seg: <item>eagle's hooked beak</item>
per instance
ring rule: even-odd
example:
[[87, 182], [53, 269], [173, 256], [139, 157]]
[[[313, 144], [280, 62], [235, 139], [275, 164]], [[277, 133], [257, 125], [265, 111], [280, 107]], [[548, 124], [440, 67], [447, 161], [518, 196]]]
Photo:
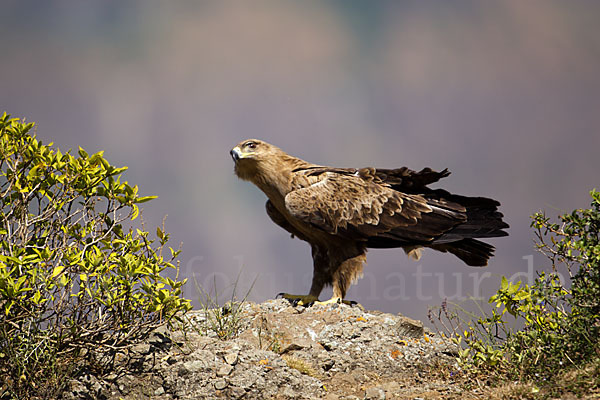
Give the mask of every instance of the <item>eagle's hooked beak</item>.
[[234, 147], [230, 152], [231, 155], [234, 161], [235, 162], [236, 162], [241, 158], [243, 154], [240, 148], [238, 147]]

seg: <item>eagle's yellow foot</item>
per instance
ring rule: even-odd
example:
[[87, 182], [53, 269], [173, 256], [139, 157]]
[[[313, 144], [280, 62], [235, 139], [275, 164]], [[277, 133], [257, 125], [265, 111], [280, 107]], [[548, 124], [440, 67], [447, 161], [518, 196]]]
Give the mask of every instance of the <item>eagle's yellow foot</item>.
[[283, 298], [289, 301], [294, 307], [299, 305], [302, 306], [309, 307], [315, 304], [323, 305], [334, 304], [344, 304], [354, 306], [359, 304], [355, 301], [344, 300], [339, 297], [335, 297], [335, 296], [328, 300], [324, 301], [319, 301], [316, 296], [308, 295], [295, 295], [284, 293], [279, 293], [275, 298]]
[[283, 298], [289, 301], [294, 307], [298, 305], [308, 307], [312, 305], [316, 302], [318, 302], [318, 297], [310, 295], [294, 295], [286, 293], [279, 293], [275, 298]]
[[352, 306], [359, 304], [355, 301], [344, 300], [339, 297], [334, 296], [330, 299], [322, 302], [317, 300], [313, 303], [316, 304], [324, 305], [337, 303], [338, 304], [344, 304]]

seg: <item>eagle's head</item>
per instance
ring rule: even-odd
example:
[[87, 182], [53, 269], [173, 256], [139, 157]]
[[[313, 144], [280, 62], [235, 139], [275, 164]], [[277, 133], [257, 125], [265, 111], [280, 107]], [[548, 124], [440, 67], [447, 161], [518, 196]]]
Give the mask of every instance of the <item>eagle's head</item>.
[[256, 139], [249, 139], [241, 142], [230, 151], [230, 153], [235, 163], [234, 173], [241, 179], [255, 182], [257, 175], [264, 173], [265, 168], [269, 167], [272, 162], [278, 158], [277, 156], [285, 153], [277, 147], [263, 141]]

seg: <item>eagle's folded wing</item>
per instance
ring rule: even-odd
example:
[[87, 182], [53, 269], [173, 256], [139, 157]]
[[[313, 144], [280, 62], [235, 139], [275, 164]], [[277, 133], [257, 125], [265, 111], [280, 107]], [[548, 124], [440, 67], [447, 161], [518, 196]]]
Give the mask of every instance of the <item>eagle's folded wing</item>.
[[384, 185], [365, 180], [357, 174], [338, 173], [330, 171], [325, 171], [317, 176], [311, 175], [303, 181], [306, 176], [302, 176], [298, 179], [302, 184], [285, 196], [285, 206], [292, 216], [332, 234], [339, 234], [353, 237], [357, 239], [367, 239], [372, 236], [398, 228], [416, 225], [421, 218], [423, 213], [429, 213], [433, 210], [421, 196], [408, 195], [394, 190]]
[[451, 173], [446, 169], [440, 172], [435, 171], [430, 168], [424, 168], [419, 171], [414, 171], [406, 167], [395, 169], [376, 169], [375, 174], [380, 180], [390, 185], [395, 190], [405, 191], [409, 193], [421, 190], [428, 185], [438, 181], [442, 178], [447, 177]]

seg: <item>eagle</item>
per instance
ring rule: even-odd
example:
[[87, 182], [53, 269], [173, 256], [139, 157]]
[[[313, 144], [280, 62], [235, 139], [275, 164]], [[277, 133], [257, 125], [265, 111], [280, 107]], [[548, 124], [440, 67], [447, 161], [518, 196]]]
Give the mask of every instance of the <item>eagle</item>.
[[[368, 248], [402, 248], [411, 258], [419, 260], [423, 247], [453, 254], [470, 266], [486, 266], [495, 249], [490, 245], [475, 238], [508, 236], [504, 229], [510, 227], [502, 220], [503, 214], [498, 211], [499, 201], [483, 197], [470, 197], [453, 194], [441, 189], [431, 189], [427, 186], [451, 174], [446, 168], [439, 173], [427, 167], [418, 172], [404, 167], [396, 169], [362, 168], [339, 168], [313, 164], [287, 154], [278, 147], [257, 139], [249, 139], [241, 142], [230, 151], [235, 164], [234, 171], [238, 178], [254, 183], [267, 197], [266, 211], [271, 220], [290, 234], [310, 244], [314, 263], [312, 283], [308, 295], [295, 295], [284, 293], [279, 294], [296, 305], [310, 306], [316, 302], [321, 304], [347, 302], [344, 298], [350, 285], [362, 277], [363, 265], [366, 261], [366, 253]], [[321, 303], [318, 298], [325, 285], [333, 287], [333, 297]]]

